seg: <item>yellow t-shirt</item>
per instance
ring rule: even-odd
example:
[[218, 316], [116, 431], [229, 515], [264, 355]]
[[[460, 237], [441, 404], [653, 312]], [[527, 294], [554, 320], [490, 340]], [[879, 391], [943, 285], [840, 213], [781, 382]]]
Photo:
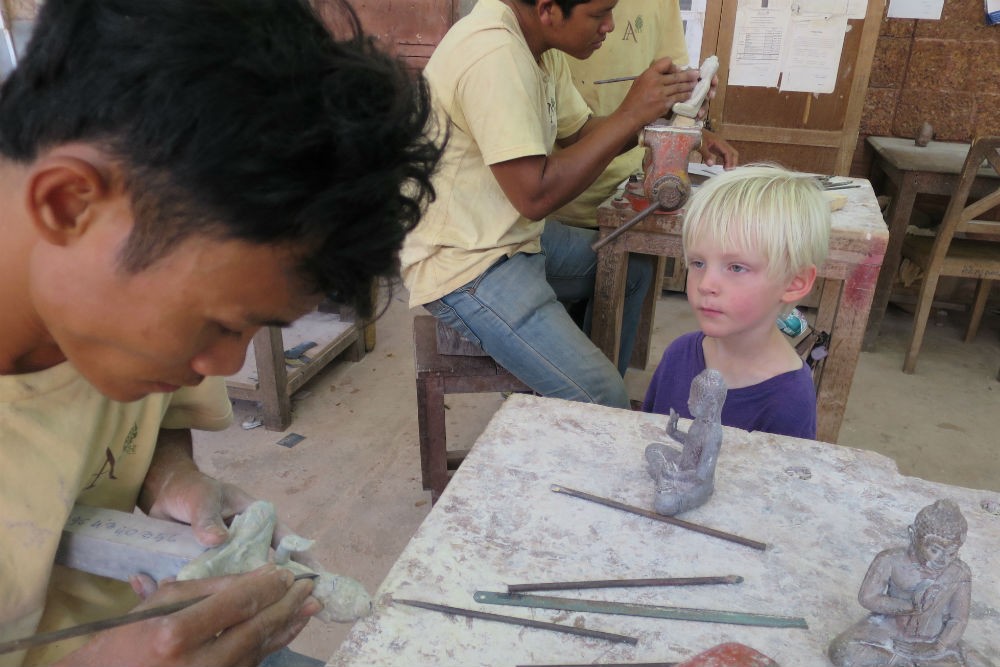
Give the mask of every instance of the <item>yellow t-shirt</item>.
[[[610, 114], [621, 104], [631, 85], [631, 81], [594, 85], [592, 81], [641, 74], [654, 60], [670, 56], [677, 65], [683, 67], [689, 64], [678, 0], [628, 0], [618, 4], [614, 10], [615, 30], [608, 35], [601, 48], [585, 61], [566, 56], [574, 83], [594, 113], [601, 116]], [[645, 147], [637, 147], [615, 158], [588, 190], [553, 214], [552, 218], [575, 226], [596, 228], [596, 208], [632, 173], [641, 172]]]
[[[12, 639], [123, 613], [138, 602], [127, 584], [52, 565], [63, 526], [75, 502], [130, 512], [134, 508], [161, 427], [222, 430], [232, 422], [231, 408], [222, 378], [208, 378], [199, 386], [168, 394], [154, 394], [135, 402], [119, 403], [102, 396], [67, 362], [36, 373], [0, 376], [0, 605], [0, 640]], [[0, 666], [47, 664], [80, 646], [87, 638], [78, 638], [19, 653], [0, 655]]]
[[438, 299], [480, 275], [499, 258], [521, 252], [538, 253], [542, 223], [522, 217], [503, 192], [492, 173], [490, 165], [526, 156], [551, 154], [556, 140], [576, 133], [590, 116], [590, 110], [572, 84], [564, 53], [553, 49], [545, 52], [536, 64], [512, 10], [499, 0], [480, 0], [466, 17], [455, 23], [439, 44], [424, 70], [432, 95], [434, 114], [441, 136], [448, 130], [448, 143], [433, 181], [437, 196], [418, 226], [407, 235], [401, 254], [402, 275], [409, 291], [411, 308]]

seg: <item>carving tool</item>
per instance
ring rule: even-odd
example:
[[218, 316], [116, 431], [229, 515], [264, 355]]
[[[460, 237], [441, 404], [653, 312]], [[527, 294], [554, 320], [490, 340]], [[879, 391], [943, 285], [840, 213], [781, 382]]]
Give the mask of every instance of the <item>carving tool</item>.
[[439, 612], [483, 620], [493, 621], [541, 629], [606, 640], [612, 642], [636, 645], [638, 641], [636, 638], [593, 630], [558, 624], [471, 610], [415, 600], [394, 598], [393, 602]]
[[[137, 622], [168, 615], [182, 610], [206, 599], [209, 595], [203, 595], [197, 597], [105, 619], [90, 622], [54, 631], [47, 632], [0, 643], [0, 654], [8, 653], [27, 649], [66, 639], [90, 634]], [[318, 573], [305, 573], [294, 576], [294, 580], [318, 578]]]
[[592, 245], [592, 250], [597, 251], [623, 234], [643, 220], [660, 209], [660, 204], [658, 201], [649, 205], [630, 219], [607, 235], [595, 241]]
[[767, 544], [747, 538], [725, 532], [658, 513], [597, 496], [554, 484], [549, 487], [554, 492], [561, 493], [600, 504], [642, 516], [713, 537], [729, 541], [762, 551], [767, 548]]
[[485, 591], [477, 591], [474, 595], [475, 600], [482, 603], [569, 611], [611, 614], [654, 618], [779, 628], [794, 628], [809, 629], [805, 618], [732, 611], [675, 607], [604, 601], [600, 600], [587, 600]]
[[736, 575], [721, 576], [654, 578], [584, 581], [559, 582], [507, 585], [508, 593], [520, 593], [538, 591], [609, 588], [702, 585], [727, 584], [737, 584], [743, 582], [743, 577]]
[[599, 80], [594, 81], [594, 84], [603, 84], [621, 82], [627, 81], [631, 81], [638, 78], [638, 74], [633, 76], [628, 76], [611, 78]]

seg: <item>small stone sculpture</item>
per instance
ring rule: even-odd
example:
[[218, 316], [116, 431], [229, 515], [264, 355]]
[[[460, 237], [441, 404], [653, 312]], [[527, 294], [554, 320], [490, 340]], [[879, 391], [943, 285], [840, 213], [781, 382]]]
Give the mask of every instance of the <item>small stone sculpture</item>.
[[967, 565], [957, 556], [966, 536], [967, 523], [956, 504], [948, 500], [939, 500], [921, 510], [909, 529], [910, 545], [881, 551], [871, 563], [858, 594], [858, 602], [873, 613], [833, 639], [827, 653], [836, 667], [991, 667], [992, 663], [960, 641], [968, 620], [971, 598], [971, 574]]
[[925, 147], [929, 144], [933, 137], [933, 127], [930, 123], [925, 121], [921, 125], [915, 138], [915, 145], [921, 147]]
[[[225, 544], [208, 550], [181, 569], [177, 576], [178, 580], [196, 579], [250, 571], [269, 562], [270, 548], [277, 519], [273, 504], [265, 501], [256, 501], [233, 519], [229, 528], [230, 538]], [[323, 621], [349, 622], [368, 615], [372, 606], [370, 597], [359, 582], [349, 577], [313, 569], [291, 559], [292, 554], [308, 550], [315, 541], [296, 535], [284, 536], [275, 551], [274, 562], [298, 575], [315, 572], [320, 575], [315, 582], [312, 595], [325, 606], [316, 616]]]
[[649, 472], [655, 481], [654, 509], [659, 513], [670, 516], [700, 506], [710, 497], [714, 489], [714, 472], [722, 441], [721, 415], [727, 392], [721, 373], [707, 368], [697, 375], [692, 382], [689, 396], [688, 407], [694, 419], [686, 434], [677, 428], [678, 415], [672, 407], [667, 426], [667, 434], [683, 446], [682, 451], [661, 443], [653, 443], [647, 446], [645, 454]]
[[687, 101], [673, 104], [672, 111], [676, 114], [690, 118], [696, 118], [706, 97], [710, 90], [712, 79], [716, 74], [719, 68], [719, 59], [713, 54], [704, 60], [699, 71], [700, 78]]

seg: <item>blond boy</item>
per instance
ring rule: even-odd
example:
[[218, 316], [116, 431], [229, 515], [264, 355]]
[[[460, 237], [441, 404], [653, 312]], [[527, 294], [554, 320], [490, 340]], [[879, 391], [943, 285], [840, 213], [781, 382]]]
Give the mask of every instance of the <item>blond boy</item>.
[[831, 211], [815, 178], [767, 165], [743, 166], [710, 179], [694, 194], [685, 214], [683, 245], [688, 269], [687, 294], [701, 330], [681, 336], [668, 347], [652, 379], [643, 404], [644, 411], [668, 414], [672, 407], [685, 417], [691, 380], [706, 367], [720, 371], [729, 390], [722, 416], [723, 425], [806, 438], [815, 438], [816, 404], [811, 372], [776, 325], [776, 319], [809, 293], [828, 250]]

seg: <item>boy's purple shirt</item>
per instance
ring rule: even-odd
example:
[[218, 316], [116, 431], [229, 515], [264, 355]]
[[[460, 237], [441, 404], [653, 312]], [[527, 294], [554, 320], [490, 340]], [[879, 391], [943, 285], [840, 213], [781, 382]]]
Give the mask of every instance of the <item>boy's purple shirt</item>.
[[[801, 438], [816, 439], [816, 396], [811, 371], [804, 363], [799, 370], [783, 373], [758, 384], [728, 391], [722, 414], [722, 424], [750, 431], [761, 431]], [[706, 368], [702, 344], [705, 337], [701, 330], [680, 336], [672, 342], [664, 354], [650, 382], [643, 405], [643, 411], [669, 415], [671, 407], [682, 417], [691, 419], [688, 403], [691, 383], [696, 375]]]

